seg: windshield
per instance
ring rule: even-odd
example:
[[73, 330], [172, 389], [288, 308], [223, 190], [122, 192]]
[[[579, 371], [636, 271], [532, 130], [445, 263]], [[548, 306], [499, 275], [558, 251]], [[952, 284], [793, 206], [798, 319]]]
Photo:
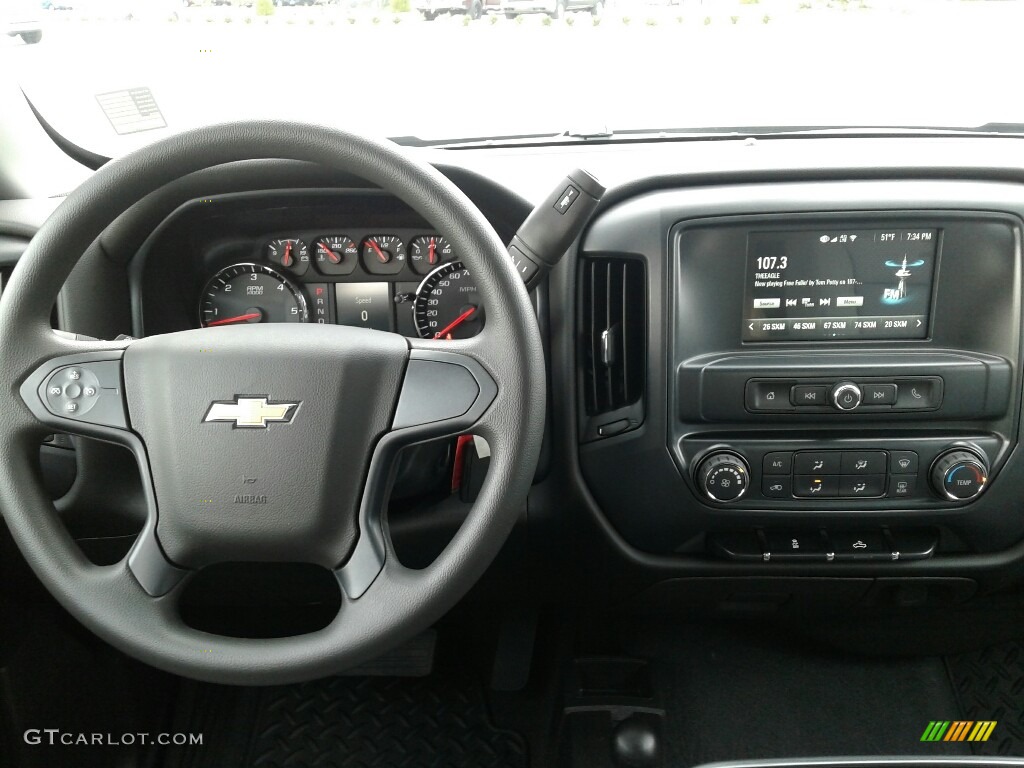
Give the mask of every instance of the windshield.
[[619, 136], [630, 131], [765, 131], [773, 129], [884, 127], [974, 127], [1001, 124], [1004, 131], [1023, 121], [1017, 93], [1019, 33], [1024, 27], [1024, 3], [1011, 0], [427, 0], [45, 0], [3, 22], [9, 26], [0, 48], [0, 72], [12, 73], [43, 118], [71, 142], [100, 155], [115, 156], [173, 132], [204, 124], [244, 118], [274, 118], [316, 122], [376, 135], [434, 141], [529, 135]]

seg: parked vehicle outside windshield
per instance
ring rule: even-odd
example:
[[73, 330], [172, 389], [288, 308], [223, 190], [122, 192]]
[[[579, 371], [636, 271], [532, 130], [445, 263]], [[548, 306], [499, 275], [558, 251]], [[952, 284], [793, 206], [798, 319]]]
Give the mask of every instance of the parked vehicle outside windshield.
[[966, 127], [1021, 123], [1017, 91], [1019, 31], [1024, 28], [1024, 3], [1014, 0], [341, 0], [231, 0], [65, 0], [35, 5], [46, 32], [38, 41], [5, 35], [0, 51], [0, 71], [14, 77], [46, 121], [76, 145], [112, 157], [176, 131], [235, 118], [275, 118], [317, 122], [382, 136], [450, 140], [540, 134], [590, 136], [637, 130], [707, 129], [749, 133], [764, 129], [859, 127]]

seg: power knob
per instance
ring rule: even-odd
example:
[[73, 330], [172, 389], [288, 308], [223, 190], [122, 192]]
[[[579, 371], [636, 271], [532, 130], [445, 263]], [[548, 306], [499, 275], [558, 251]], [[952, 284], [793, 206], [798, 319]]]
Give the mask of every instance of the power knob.
[[989, 471], [986, 461], [979, 454], [963, 449], [952, 449], [940, 455], [931, 466], [931, 482], [934, 490], [941, 498], [952, 501], [968, 501], [977, 497], [986, 489]]
[[851, 411], [857, 408], [861, 404], [863, 397], [861, 388], [856, 384], [852, 382], [840, 382], [833, 387], [831, 394], [831, 399], [834, 406], [841, 411]]
[[697, 484], [704, 495], [716, 502], [730, 502], [741, 498], [747, 491], [750, 479], [749, 469], [744, 459], [738, 454], [728, 451], [715, 451], [700, 462], [695, 475]]

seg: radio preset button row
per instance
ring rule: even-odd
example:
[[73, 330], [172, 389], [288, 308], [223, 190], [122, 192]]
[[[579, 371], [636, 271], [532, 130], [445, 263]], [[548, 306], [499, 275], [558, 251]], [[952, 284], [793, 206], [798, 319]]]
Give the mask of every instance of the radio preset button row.
[[942, 379], [936, 376], [922, 376], [884, 381], [867, 381], [845, 380], [829, 382], [782, 379], [752, 379], [746, 383], [745, 404], [748, 411], [772, 413], [785, 412], [800, 414], [832, 412], [846, 413], [863, 412], [935, 410], [941, 405], [943, 388]]

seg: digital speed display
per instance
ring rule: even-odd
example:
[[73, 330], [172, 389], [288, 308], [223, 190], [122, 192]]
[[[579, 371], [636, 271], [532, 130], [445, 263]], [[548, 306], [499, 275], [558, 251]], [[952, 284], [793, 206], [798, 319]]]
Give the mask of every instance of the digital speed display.
[[748, 240], [742, 337], [744, 341], [856, 339], [918, 339], [927, 337], [939, 233], [938, 229], [898, 228], [881, 229], [826, 229], [798, 231], [751, 232]]

